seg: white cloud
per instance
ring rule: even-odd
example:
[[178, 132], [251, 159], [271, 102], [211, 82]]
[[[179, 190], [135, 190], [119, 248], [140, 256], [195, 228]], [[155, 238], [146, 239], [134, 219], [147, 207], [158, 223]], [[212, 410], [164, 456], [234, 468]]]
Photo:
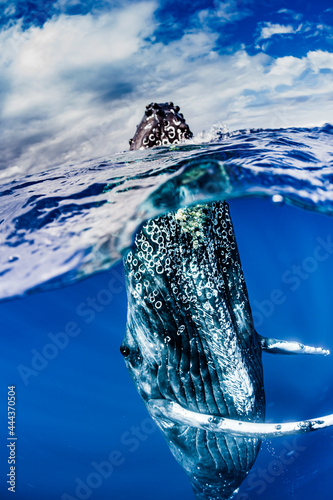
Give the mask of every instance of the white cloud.
[[289, 25], [271, 24], [273, 23], [267, 22], [269, 23], [265, 23], [265, 25], [261, 30], [260, 38], [263, 39], [267, 39], [275, 35], [296, 33], [295, 32], [293, 26]]
[[286, 16], [295, 20], [299, 20], [303, 18], [303, 15], [300, 13], [298, 13], [293, 10], [285, 8], [282, 8], [276, 13], [281, 14], [282, 14]]
[[292, 56], [284, 56], [286, 57], [277, 58], [272, 64], [268, 75], [273, 75], [280, 78], [282, 83], [286, 85], [292, 85], [294, 77], [300, 75], [307, 67], [307, 60], [303, 58], [299, 58]]
[[308, 53], [308, 59], [312, 69], [315, 73], [317, 73], [322, 69], [329, 69], [333, 71], [333, 53], [331, 53], [324, 51], [319, 50], [317, 51], [312, 51]]
[[226, 2], [222, 1], [214, 1], [215, 9], [206, 9], [199, 11], [198, 16], [200, 20], [200, 23], [208, 24], [213, 20], [215, 23], [222, 24], [232, 23], [240, 20], [252, 14], [252, 11], [245, 6], [251, 2], [244, 0], [241, 2], [238, 0], [230, 0]]
[[89, 139], [107, 120], [118, 121], [120, 107], [125, 118], [128, 113], [125, 96], [133, 90], [137, 76], [131, 74], [134, 56], [139, 52], [144, 43], [144, 38], [152, 33], [154, 28], [153, 15], [156, 5], [152, 2], [142, 2], [122, 9], [115, 9], [103, 15], [70, 16], [62, 15], [47, 22], [43, 28], [33, 27], [26, 31], [18, 24], [0, 33], [0, 99], [2, 103], [2, 132], [13, 150], [1, 151], [3, 163], [16, 161], [28, 167], [31, 162], [42, 161], [59, 162], [69, 158], [79, 158], [93, 152]]
[[[131, 7], [124, 11], [120, 10], [100, 17], [95, 17], [91, 15], [71, 17], [63, 15], [56, 19], [48, 21], [43, 28], [33, 27], [26, 32], [21, 34], [17, 28], [14, 32], [15, 38], [6, 36], [7, 49], [14, 49], [14, 58], [6, 69], [6, 75], [16, 84], [10, 97], [5, 104], [4, 116], [7, 117], [44, 104], [48, 101], [51, 106], [55, 99], [61, 101], [66, 90], [70, 91], [74, 81], [83, 71], [85, 77], [104, 66], [115, 66], [119, 60], [123, 62], [139, 50], [143, 37], [151, 31], [150, 19], [153, 11], [153, 4], [141, 3], [139, 13], [137, 8]], [[49, 95], [46, 87], [51, 83], [54, 91], [53, 95]], [[18, 45], [13, 47], [13, 38]], [[81, 96], [75, 96], [80, 100]]]
[[146, 38], [153, 35], [156, 25], [154, 19], [155, 3], [146, 2], [120, 8], [98, 16], [62, 16], [49, 20], [42, 29], [34, 27], [23, 33], [18, 25], [0, 34], [0, 101], [3, 109], [0, 154], [2, 164], [18, 174], [27, 171], [64, 162], [76, 162], [126, 149], [146, 104], [152, 101], [162, 102], [171, 100], [179, 105], [194, 133], [207, 129], [217, 122], [224, 122], [232, 129], [248, 127], [276, 127], [320, 125], [330, 120], [333, 115], [333, 87], [331, 75], [320, 70], [333, 69], [332, 53], [311, 50], [306, 57], [300, 58], [290, 56], [274, 59], [263, 53], [251, 56], [244, 49], [229, 55], [221, 55], [215, 50], [218, 34], [210, 30], [193, 30], [184, 34], [182, 38], [168, 43], [150, 43]]
[[8, 5], [4, 11], [4, 15], [6, 16], [10, 16], [14, 14], [16, 9], [14, 4], [9, 4], [11, 5]]

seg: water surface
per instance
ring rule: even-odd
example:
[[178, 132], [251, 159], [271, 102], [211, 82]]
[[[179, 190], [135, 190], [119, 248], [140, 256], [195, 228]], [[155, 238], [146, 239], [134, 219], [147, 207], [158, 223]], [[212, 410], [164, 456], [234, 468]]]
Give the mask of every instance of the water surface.
[[[87, 494], [86, 498], [106, 500], [193, 498], [189, 482], [171, 455], [159, 432], [155, 430], [125, 368], [119, 349], [126, 323], [126, 303], [121, 256], [132, 243], [134, 233], [147, 218], [192, 203], [228, 198], [256, 327], [262, 335], [298, 340], [332, 349], [332, 292], [333, 262], [332, 198], [333, 154], [332, 125], [323, 128], [244, 131], [228, 135], [219, 130], [181, 146], [120, 154], [75, 165], [63, 165], [51, 170], [37, 165], [35, 172], [19, 179], [3, 178], [1, 202], [1, 316], [1, 438], [3, 445], [6, 438], [6, 389], [8, 384], [17, 384], [17, 499], [78, 499], [77, 485], [93, 481], [94, 465], [114, 459], [113, 471]], [[241, 487], [237, 500], [293, 498], [297, 499], [330, 498], [332, 487], [332, 431], [328, 429], [310, 435], [265, 442], [250, 476]], [[287, 421], [319, 416], [333, 412], [332, 362], [330, 358], [266, 355], [264, 359], [265, 383], [268, 404], [267, 421]], [[0, 453], [1, 498], [13, 498], [6, 490], [7, 452], [2, 445]], [[76, 332], [62, 348], [54, 346], [57, 333]], [[38, 365], [33, 357], [45, 354], [50, 357]]]

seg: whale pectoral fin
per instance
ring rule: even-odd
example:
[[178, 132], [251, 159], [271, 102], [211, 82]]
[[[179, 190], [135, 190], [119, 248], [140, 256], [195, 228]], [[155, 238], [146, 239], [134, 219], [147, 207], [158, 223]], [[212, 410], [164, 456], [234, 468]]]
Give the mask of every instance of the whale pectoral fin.
[[331, 351], [318, 347], [307, 346], [295, 341], [287, 341], [264, 337], [258, 334], [262, 348], [266, 352], [274, 354], [306, 354], [315, 355], [313, 354], [329, 355]]
[[147, 404], [149, 412], [156, 420], [164, 422], [168, 421], [180, 425], [199, 428], [208, 431], [235, 436], [257, 438], [261, 439], [306, 433], [328, 427], [333, 426], [333, 414], [314, 419], [295, 422], [288, 422], [272, 424], [235, 420], [218, 416], [214, 416], [195, 412], [182, 407], [177, 403], [163, 399], [150, 399]]

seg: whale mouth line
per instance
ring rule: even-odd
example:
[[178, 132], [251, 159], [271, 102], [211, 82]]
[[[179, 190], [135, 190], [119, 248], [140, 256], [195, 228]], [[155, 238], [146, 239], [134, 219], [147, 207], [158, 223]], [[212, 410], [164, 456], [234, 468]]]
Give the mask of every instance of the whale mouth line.
[[294, 422], [274, 423], [254, 422], [238, 420], [196, 412], [183, 407], [176, 402], [164, 399], [150, 399], [147, 403], [149, 411], [153, 417], [168, 421], [185, 426], [194, 427], [211, 432], [236, 436], [262, 439], [292, 435], [302, 434], [333, 426], [333, 414], [322, 417]]

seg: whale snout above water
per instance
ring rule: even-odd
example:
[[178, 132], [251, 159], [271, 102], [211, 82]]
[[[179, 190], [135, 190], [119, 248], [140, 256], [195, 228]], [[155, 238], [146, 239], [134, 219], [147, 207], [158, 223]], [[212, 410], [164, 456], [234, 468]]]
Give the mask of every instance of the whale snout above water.
[[131, 150], [143, 149], [158, 146], [168, 145], [179, 142], [185, 139], [191, 139], [193, 135], [182, 114], [180, 110], [179, 106], [175, 106], [171, 101], [167, 103], [151, 103], [146, 106], [146, 110], [143, 118], [138, 126], [135, 134], [129, 142]]

